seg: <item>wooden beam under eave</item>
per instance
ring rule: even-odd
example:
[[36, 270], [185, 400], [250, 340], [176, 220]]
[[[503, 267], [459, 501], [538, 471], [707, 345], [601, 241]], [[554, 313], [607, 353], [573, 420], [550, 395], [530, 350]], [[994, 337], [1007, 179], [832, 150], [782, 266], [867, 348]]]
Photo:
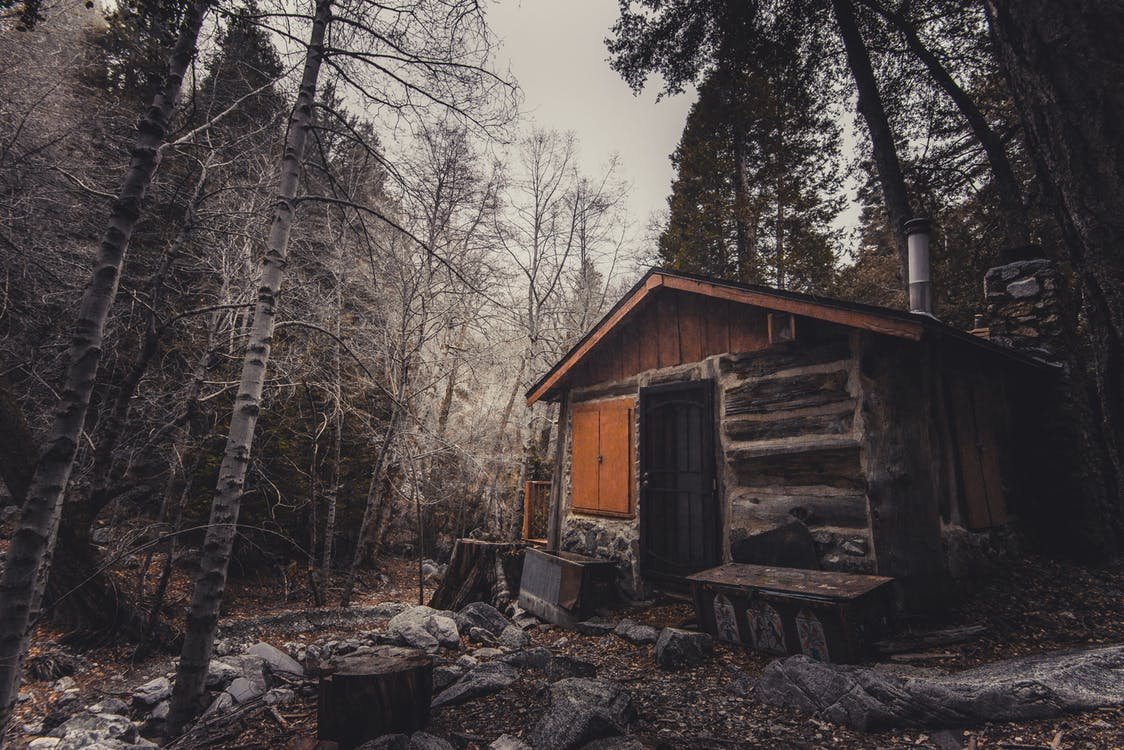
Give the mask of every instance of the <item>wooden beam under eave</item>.
[[916, 341], [921, 339], [923, 331], [922, 323], [889, 318], [869, 313], [772, 295], [674, 276], [665, 276], [662, 285], [668, 288], [724, 299], [739, 303], [753, 305], [770, 310], [785, 312], [831, 322], [895, 337]]
[[552, 373], [526, 398], [526, 403], [529, 407], [548, 394], [568, 374], [572, 367], [597, 345], [600, 341], [622, 321], [655, 289], [665, 284], [667, 278], [663, 274], [653, 273], [637, 291], [593, 330], [590, 335], [567, 354]]

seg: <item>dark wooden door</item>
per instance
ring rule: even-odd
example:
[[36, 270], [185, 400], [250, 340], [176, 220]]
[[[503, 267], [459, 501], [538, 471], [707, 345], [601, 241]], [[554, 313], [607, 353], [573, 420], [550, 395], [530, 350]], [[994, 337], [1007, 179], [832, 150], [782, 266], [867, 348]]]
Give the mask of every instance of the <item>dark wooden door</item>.
[[644, 574], [656, 577], [676, 578], [717, 565], [720, 561], [720, 520], [715, 477], [712, 381], [695, 382], [643, 388], [640, 392], [640, 543]]

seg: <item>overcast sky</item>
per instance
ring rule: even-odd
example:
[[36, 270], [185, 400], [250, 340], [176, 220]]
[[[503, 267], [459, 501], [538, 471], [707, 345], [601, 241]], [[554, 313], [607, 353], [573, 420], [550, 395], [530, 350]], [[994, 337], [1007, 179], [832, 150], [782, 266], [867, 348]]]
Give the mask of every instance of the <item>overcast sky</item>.
[[502, 0], [487, 6], [491, 30], [503, 43], [496, 57], [501, 69], [507, 65], [522, 86], [526, 116], [545, 128], [574, 131], [580, 144], [583, 169], [594, 176], [614, 152], [620, 156], [623, 178], [632, 184], [630, 215], [636, 229], [642, 232], [652, 211], [664, 209], [674, 173], [668, 157], [677, 145], [693, 95], [682, 95], [656, 103], [656, 89], [646, 89], [638, 98], [609, 66], [604, 40], [617, 16], [617, 0]]

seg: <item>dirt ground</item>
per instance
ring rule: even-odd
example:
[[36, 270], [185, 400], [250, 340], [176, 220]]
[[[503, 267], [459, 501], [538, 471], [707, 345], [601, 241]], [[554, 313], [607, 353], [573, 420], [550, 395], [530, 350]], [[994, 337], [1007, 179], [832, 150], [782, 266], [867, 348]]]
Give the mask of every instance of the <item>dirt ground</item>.
[[[722, 644], [702, 667], [669, 674], [654, 667], [650, 646], [635, 646], [615, 636], [588, 636], [549, 627], [530, 631], [533, 644], [597, 664], [599, 677], [617, 681], [631, 692], [639, 713], [632, 732], [649, 748], [836, 748], [847, 749], [939, 747], [936, 741], [958, 740], [962, 747], [989, 748], [1124, 749], [1124, 709], [1094, 711], [1053, 720], [964, 727], [938, 738], [920, 730], [864, 734], [760, 703], [753, 695], [752, 684], [771, 658]], [[926, 622], [909, 624], [906, 630], [916, 632], [951, 626], [984, 625], [987, 631], [969, 642], [928, 650], [925, 658], [906, 657], [910, 665], [955, 671], [1008, 657], [1076, 647], [1124, 642], [1124, 562], [1094, 567], [1029, 557], [999, 568], [986, 577], [960, 585], [950, 608]], [[534, 670], [522, 670], [518, 681], [500, 693], [434, 712], [429, 730], [467, 748], [482, 748], [502, 733], [525, 735], [547, 702], [547, 682]], [[169, 668], [169, 654], [156, 655], [134, 663], [126, 646], [105, 646], [82, 653], [86, 665], [73, 677], [85, 704], [108, 694], [128, 700], [132, 687]], [[240, 733], [217, 747], [230, 748], [284, 748], [300, 738], [315, 736], [315, 698], [304, 696], [275, 713], [263, 712], [250, 718]], [[305, 607], [298, 584], [285, 599], [286, 588], [275, 579], [236, 581], [230, 588], [229, 612], [234, 619]], [[358, 604], [418, 600], [416, 562], [391, 559], [379, 574], [366, 575]], [[693, 619], [692, 608], [684, 601], [664, 597], [642, 608], [622, 608], [612, 614], [658, 626], [683, 624]], [[41, 720], [59, 696], [51, 681], [30, 681], [16, 722]], [[294, 635], [281, 632], [265, 634], [275, 645], [349, 635], [343, 631]], [[51, 653], [60, 634], [45, 626], [37, 633], [35, 654]], [[186, 581], [175, 596], [186, 597]]]

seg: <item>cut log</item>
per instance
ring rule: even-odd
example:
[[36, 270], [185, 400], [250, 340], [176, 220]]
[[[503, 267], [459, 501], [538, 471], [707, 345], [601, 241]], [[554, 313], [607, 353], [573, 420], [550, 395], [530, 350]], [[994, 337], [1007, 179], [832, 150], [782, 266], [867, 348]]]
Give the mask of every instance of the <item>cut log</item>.
[[492, 542], [470, 539], [458, 539], [455, 545], [449, 565], [441, 584], [432, 597], [429, 606], [439, 610], [458, 610], [470, 603], [480, 601], [488, 603], [502, 611], [518, 597], [524, 550], [527, 545], [523, 543]]
[[411, 733], [423, 728], [428, 723], [432, 696], [432, 659], [420, 650], [395, 647], [382, 647], [369, 654], [338, 659], [328, 663], [322, 670], [319, 688], [318, 711], [318, 739], [337, 742], [340, 750], [350, 750], [369, 740], [390, 733]]

